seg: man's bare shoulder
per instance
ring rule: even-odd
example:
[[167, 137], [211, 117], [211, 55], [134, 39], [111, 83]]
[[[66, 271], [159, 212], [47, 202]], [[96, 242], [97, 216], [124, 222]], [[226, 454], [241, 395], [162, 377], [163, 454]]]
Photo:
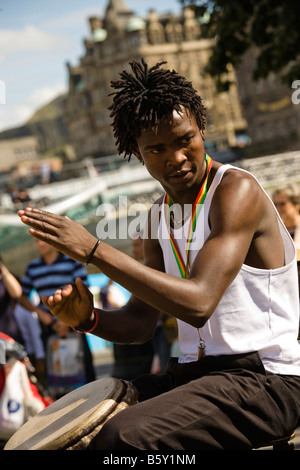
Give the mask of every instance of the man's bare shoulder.
[[210, 221], [214, 220], [218, 225], [222, 220], [228, 226], [236, 227], [240, 225], [249, 226], [255, 229], [259, 225], [261, 220], [270, 209], [270, 203], [265, 192], [254, 176], [237, 168], [229, 168], [225, 173], [221, 181], [214, 192], [210, 209]]
[[266, 195], [262, 187], [257, 180], [252, 174], [242, 170], [237, 167], [231, 167], [225, 172], [221, 181], [217, 189], [221, 193], [225, 192], [234, 193], [236, 198], [238, 196], [242, 197], [251, 194], [251, 196]]
[[245, 181], [251, 182], [253, 184], [257, 185], [258, 183], [257, 179], [250, 173], [249, 172], [237, 167], [229, 167], [224, 173], [222, 181], [232, 181], [234, 180], [242, 182]]

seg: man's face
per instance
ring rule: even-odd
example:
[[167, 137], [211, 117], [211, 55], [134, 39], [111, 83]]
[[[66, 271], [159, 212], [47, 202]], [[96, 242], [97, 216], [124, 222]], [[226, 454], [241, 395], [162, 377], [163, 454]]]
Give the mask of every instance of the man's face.
[[296, 207], [293, 203], [292, 203], [288, 195], [284, 192], [280, 192], [273, 196], [273, 202], [279, 213], [279, 214], [286, 225], [288, 226], [294, 223], [297, 219], [299, 212], [298, 204]]
[[53, 247], [47, 243], [41, 240], [36, 240], [36, 245], [39, 251], [42, 256], [46, 256], [56, 252], [58, 251]]
[[176, 112], [173, 113], [173, 120], [170, 124], [166, 119], [160, 123], [156, 132], [150, 128], [142, 130], [141, 135], [137, 140], [138, 150], [136, 156], [143, 161], [147, 169], [152, 176], [161, 183], [164, 189], [169, 193], [181, 191], [191, 188], [196, 184], [199, 184], [203, 176], [203, 164], [205, 156], [202, 136], [195, 119], [192, 115], [190, 117], [183, 108], [183, 112], [181, 115]]

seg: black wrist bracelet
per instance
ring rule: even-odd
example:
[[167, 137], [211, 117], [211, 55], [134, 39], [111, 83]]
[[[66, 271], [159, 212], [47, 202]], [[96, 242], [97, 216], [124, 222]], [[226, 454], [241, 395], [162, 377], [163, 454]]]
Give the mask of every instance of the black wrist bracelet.
[[94, 254], [97, 248], [101, 241], [102, 240], [98, 239], [94, 247], [89, 255], [87, 260], [85, 264], [86, 265], [88, 265], [91, 261]]

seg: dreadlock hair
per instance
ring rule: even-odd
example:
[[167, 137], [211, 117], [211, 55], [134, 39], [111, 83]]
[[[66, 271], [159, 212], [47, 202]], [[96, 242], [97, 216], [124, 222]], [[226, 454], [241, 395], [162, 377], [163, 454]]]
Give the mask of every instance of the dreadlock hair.
[[182, 106], [195, 118], [202, 135], [205, 128], [205, 110], [200, 97], [190, 82], [173, 70], [167, 70], [160, 67], [167, 62], [161, 62], [150, 68], [142, 58], [140, 63], [134, 60], [130, 62], [132, 73], [123, 70], [120, 74], [121, 80], [111, 81], [111, 86], [116, 90], [108, 96], [113, 96], [113, 104], [108, 108], [111, 112], [110, 116], [113, 120], [112, 125], [117, 147], [120, 155], [124, 152], [124, 157], [129, 156], [128, 161], [137, 147], [135, 139], [141, 135], [141, 130], [150, 126], [155, 131], [162, 119], [167, 119], [172, 122], [173, 110], [182, 114]]

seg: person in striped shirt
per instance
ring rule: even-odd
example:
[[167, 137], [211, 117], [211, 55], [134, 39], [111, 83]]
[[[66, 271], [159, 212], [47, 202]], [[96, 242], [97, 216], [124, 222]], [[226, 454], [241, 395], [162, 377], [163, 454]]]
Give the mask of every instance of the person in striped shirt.
[[[85, 267], [79, 262], [70, 258], [57, 250], [47, 243], [43, 241], [37, 240], [36, 245], [40, 255], [38, 258], [32, 260], [28, 265], [22, 280], [22, 289], [21, 304], [29, 310], [37, 313], [42, 329], [42, 339], [46, 352], [49, 339], [55, 332], [54, 326], [58, 321], [45, 306], [41, 300], [42, 296], [52, 295], [58, 288], [67, 284], [73, 284], [76, 278], [80, 278], [87, 285], [87, 273]], [[95, 379], [91, 352], [87, 340], [86, 335], [80, 335], [80, 339], [84, 353], [86, 374], [86, 381], [89, 382]], [[38, 294], [39, 302], [37, 306], [30, 294], [35, 291]], [[43, 384], [46, 385], [46, 371], [44, 371], [44, 377], [40, 377]]]
[[[48, 296], [54, 293], [57, 288], [66, 284], [74, 283], [77, 276], [87, 285], [87, 274], [86, 270], [82, 264], [74, 260], [59, 252], [50, 245], [43, 241], [37, 240], [36, 243], [37, 248], [40, 253], [40, 257], [32, 260], [28, 265], [22, 280], [22, 304], [30, 310], [36, 312], [45, 331], [56, 320], [53, 316], [41, 301], [42, 296]], [[37, 292], [40, 299], [39, 304], [35, 305], [30, 299], [30, 295], [33, 291]]]

